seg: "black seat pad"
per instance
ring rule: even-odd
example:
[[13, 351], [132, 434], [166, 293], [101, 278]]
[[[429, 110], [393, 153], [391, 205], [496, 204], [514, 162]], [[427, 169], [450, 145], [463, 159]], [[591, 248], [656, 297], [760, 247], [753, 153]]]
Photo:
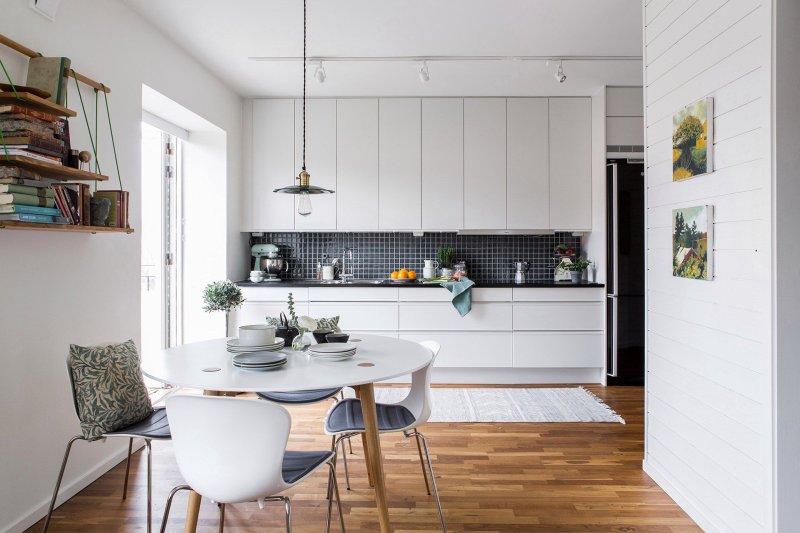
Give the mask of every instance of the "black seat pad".
[[315, 403], [332, 397], [339, 393], [342, 388], [330, 388], [328, 389], [309, 390], [286, 392], [257, 392], [256, 394], [262, 398], [276, 403], [295, 404], [302, 404]]
[[329, 451], [289, 451], [287, 450], [284, 455], [282, 467], [282, 477], [287, 484], [293, 484], [308, 474], [320, 465], [327, 461], [333, 456], [333, 452]]
[[154, 409], [153, 413], [149, 416], [141, 421], [126, 427], [113, 431], [104, 433], [106, 435], [132, 435], [140, 437], [156, 439], [169, 439], [171, 436], [166, 410], [163, 406]]
[[[337, 403], [330, 411], [326, 423], [326, 431], [330, 433], [359, 432], [365, 431], [360, 399], [348, 398]], [[415, 421], [413, 414], [404, 406], [393, 404], [385, 404], [377, 403], [376, 406], [379, 431], [399, 430], [407, 427]]]

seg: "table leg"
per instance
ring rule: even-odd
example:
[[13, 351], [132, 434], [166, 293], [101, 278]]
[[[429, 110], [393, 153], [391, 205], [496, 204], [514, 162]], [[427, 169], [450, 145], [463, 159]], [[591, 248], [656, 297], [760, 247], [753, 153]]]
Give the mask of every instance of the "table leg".
[[[373, 474], [372, 475], [371, 464], [369, 458], [369, 447], [367, 444], [367, 437], [365, 433], [361, 433], [362, 445], [362, 449], [364, 453], [364, 458], [367, 469], [368, 483], [370, 487], [374, 487]], [[354, 387], [356, 398], [361, 399], [360, 387]]]
[[372, 474], [374, 485], [376, 504], [382, 533], [390, 533], [392, 529], [389, 521], [388, 506], [385, 489], [382, 455], [380, 444], [373, 384], [369, 383], [358, 387], [360, 394], [361, 403], [365, 429], [364, 435], [365, 447], [365, 459]]
[[[184, 529], [184, 533], [195, 533], [197, 526], [202, 496], [194, 491], [189, 491], [187, 510]], [[202, 394], [209, 396], [219, 396], [225, 394], [219, 391], [205, 390]]]

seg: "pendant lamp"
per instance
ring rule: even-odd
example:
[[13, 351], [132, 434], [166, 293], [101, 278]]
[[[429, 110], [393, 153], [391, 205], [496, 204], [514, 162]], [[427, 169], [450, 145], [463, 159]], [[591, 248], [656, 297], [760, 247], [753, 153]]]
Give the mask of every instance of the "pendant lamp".
[[300, 196], [298, 203], [298, 215], [307, 216], [311, 214], [312, 210], [310, 195], [315, 194], [335, 193], [332, 190], [316, 186], [310, 185], [310, 174], [306, 168], [306, 71], [307, 55], [306, 51], [307, 35], [307, 17], [306, 0], [304, 0], [303, 7], [303, 86], [303, 132], [302, 169], [295, 178], [300, 184], [276, 189], [273, 191], [279, 193], [292, 194]]

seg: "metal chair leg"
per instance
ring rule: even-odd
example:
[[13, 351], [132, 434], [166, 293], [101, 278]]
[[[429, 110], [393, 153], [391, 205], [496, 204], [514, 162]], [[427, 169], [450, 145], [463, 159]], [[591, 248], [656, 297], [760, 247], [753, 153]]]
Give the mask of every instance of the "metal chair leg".
[[427, 493], [429, 495], [431, 495], [430, 487], [427, 474], [425, 463], [423, 457], [419, 434], [418, 433], [414, 435], [416, 442], [418, 450], [419, 458]]
[[127, 494], [129, 475], [132, 451], [133, 437], [130, 437], [129, 440], [128, 452], [127, 456], [126, 467], [124, 482], [123, 494], [122, 499], [126, 501]]
[[340, 522], [341, 533], [345, 533], [345, 529], [340, 497], [335, 469], [335, 458], [329, 463], [330, 471], [328, 485], [328, 508], [326, 522], [325, 533], [329, 533], [330, 527], [332, 508], [332, 502], [331, 491], [333, 491], [333, 495], [335, 495]]
[[289, 497], [282, 497], [285, 504], [285, 511], [286, 529], [286, 533], [292, 533], [291, 518], [291, 503]]
[[218, 503], [219, 513], [219, 533], [223, 533], [224, 531], [225, 509], [225, 504], [223, 503]]
[[347, 440], [349, 447], [350, 454], [352, 455], [354, 454], [352, 445], [352, 441], [350, 437], [348, 435]]
[[152, 525], [152, 456], [151, 439], [145, 439], [145, 444], [147, 452], [147, 533], [151, 533]]
[[176, 493], [182, 490], [191, 490], [191, 487], [187, 485], [181, 485], [173, 488], [170, 493], [167, 499], [160, 529], [160, 533], [164, 533], [165, 532], [168, 519], [173, 499]]
[[[346, 486], [347, 490], [351, 490], [350, 484], [348, 464], [347, 461], [347, 455], [345, 451], [344, 444], [344, 439], [349, 437], [342, 436], [337, 439], [337, 444], [340, 445], [342, 452], [342, 456], [344, 467], [346, 479]], [[336, 451], [334, 446], [334, 451]]]
[[417, 431], [413, 433], [422, 440], [422, 442], [427, 462], [434, 493], [435, 499], [437, 505], [442, 531], [442, 533], [446, 533], [446, 527], [438, 489], [432, 466], [426, 437]]
[[79, 435], [71, 438], [67, 444], [65, 452], [59, 472], [53, 494], [45, 520], [42, 533], [46, 533], [48, 529], [52, 513], [54, 509], [58, 493], [65, 469], [66, 465], [73, 443], [78, 440], [86, 440], [83, 436]]

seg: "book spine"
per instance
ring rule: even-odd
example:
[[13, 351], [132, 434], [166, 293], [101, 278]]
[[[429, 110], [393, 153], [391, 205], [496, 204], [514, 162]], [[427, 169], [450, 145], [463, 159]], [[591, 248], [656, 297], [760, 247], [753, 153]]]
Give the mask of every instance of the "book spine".
[[19, 204], [5, 204], [0, 206], [0, 213], [5, 214], [13, 213], [32, 214], [55, 216], [61, 216], [62, 212], [57, 208], [52, 208], [35, 206], [31, 206]]
[[24, 185], [10, 184], [0, 184], [0, 193], [13, 193], [24, 194], [34, 196], [53, 198], [53, 192], [49, 188], [41, 187], [33, 187]]
[[0, 115], [6, 114], [25, 115], [45, 121], [50, 122], [55, 122], [60, 118], [55, 115], [42, 111], [37, 110], [15, 105], [6, 105], [4, 106], [0, 106]]
[[54, 199], [24, 194], [14, 193], [0, 193], [0, 204], [18, 204], [45, 207], [54, 207]]
[[52, 187], [54, 191], [55, 199], [58, 207], [61, 212], [63, 218], [67, 219], [68, 223], [72, 224], [71, 216], [69, 208], [66, 203], [62, 186], [59, 184], [54, 184]]
[[61, 159], [45, 155], [40, 154], [26, 150], [19, 149], [13, 148], [8, 148], [4, 151], [0, 149], [0, 155], [6, 154], [10, 156], [19, 156], [26, 157], [40, 161], [49, 163], [61, 166]]
[[26, 222], [45, 223], [53, 223], [53, 216], [49, 216], [33, 214], [5, 214], [0, 216], [0, 220], [10, 220]]

